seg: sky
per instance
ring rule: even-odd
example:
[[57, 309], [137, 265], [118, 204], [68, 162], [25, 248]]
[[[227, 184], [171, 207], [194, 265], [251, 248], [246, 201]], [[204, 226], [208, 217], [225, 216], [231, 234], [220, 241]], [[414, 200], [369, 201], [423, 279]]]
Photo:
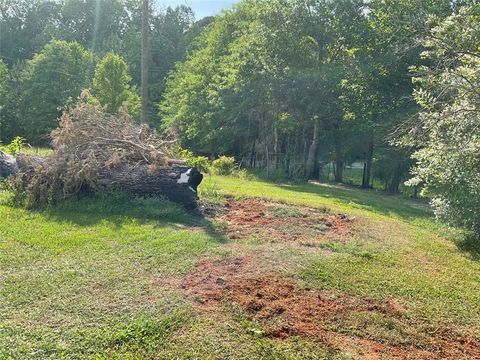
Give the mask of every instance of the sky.
[[179, 5], [187, 5], [192, 8], [195, 13], [195, 17], [197, 20], [207, 16], [218, 14], [222, 10], [231, 8], [234, 3], [238, 2], [238, 0], [155, 0], [155, 4], [156, 8], [160, 8], [169, 6], [173, 7]]

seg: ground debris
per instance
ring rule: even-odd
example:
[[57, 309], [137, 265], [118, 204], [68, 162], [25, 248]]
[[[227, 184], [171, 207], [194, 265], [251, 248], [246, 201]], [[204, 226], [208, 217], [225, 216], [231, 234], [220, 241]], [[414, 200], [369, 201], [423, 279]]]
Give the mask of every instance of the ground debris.
[[[340, 237], [349, 234], [356, 218], [346, 214], [332, 214], [326, 209], [290, 205], [259, 199], [251, 198], [243, 200], [236, 200], [229, 197], [222, 212], [216, 209], [216, 218], [226, 223], [226, 235], [231, 239], [239, 239], [258, 238], [263, 241], [272, 242], [293, 243], [310, 246], [315, 243], [333, 237]], [[208, 209], [209, 214], [212, 209]]]
[[309, 289], [292, 280], [278, 277], [273, 272], [258, 270], [257, 259], [253, 256], [231, 258], [217, 262], [208, 260], [200, 262], [194, 271], [186, 276], [180, 286], [185, 292], [194, 298], [205, 310], [218, 311], [222, 303], [233, 303], [242, 307], [248, 316], [260, 322], [267, 337], [281, 340], [296, 336], [308, 338], [322, 342], [330, 349], [350, 352], [363, 359], [450, 359], [480, 359], [480, 342], [472, 338], [452, 338], [445, 334], [434, 334], [426, 345], [419, 346], [406, 344], [387, 343], [367, 334], [353, 336], [329, 329], [328, 322], [337, 318], [347, 318], [353, 314], [379, 314], [387, 318], [394, 318], [400, 321], [409, 321], [403, 316], [404, 310], [393, 298], [382, 302], [371, 299], [348, 296], [339, 296], [328, 292]]

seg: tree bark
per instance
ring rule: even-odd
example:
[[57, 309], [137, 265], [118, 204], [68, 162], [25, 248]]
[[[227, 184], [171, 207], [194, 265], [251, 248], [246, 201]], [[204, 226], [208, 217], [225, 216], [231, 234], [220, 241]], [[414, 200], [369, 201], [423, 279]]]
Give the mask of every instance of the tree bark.
[[268, 143], [266, 146], [266, 169], [267, 179], [269, 179], [269, 171], [270, 167], [269, 160], [269, 152]]
[[374, 147], [373, 136], [369, 141], [367, 154], [366, 161], [364, 168], [364, 170], [362, 182], [362, 188], [371, 188], [371, 174], [373, 158], [374, 151]]
[[101, 173], [98, 180], [98, 185], [110, 188], [115, 188], [133, 195], [142, 197], [163, 196], [174, 202], [180, 203], [187, 208], [195, 208], [197, 204], [197, 188], [204, 176], [194, 168], [178, 165], [174, 165], [167, 168], [160, 168], [152, 172], [148, 170], [148, 166], [144, 166], [131, 170], [126, 167], [117, 167]]
[[391, 180], [387, 182], [387, 186], [385, 190], [391, 193], [399, 193], [399, 189], [401, 182], [402, 171], [401, 167], [397, 167], [394, 171], [389, 180]]
[[339, 138], [338, 140], [338, 136], [335, 136], [335, 182], [339, 183], [343, 182], [343, 162], [341, 150], [341, 143]]
[[319, 141], [319, 121], [315, 121], [314, 128], [312, 140], [308, 153], [308, 155], [306, 163], [306, 174], [305, 174], [307, 179], [315, 178], [315, 171], [318, 151]]
[[342, 183], [343, 181], [343, 160], [340, 158], [336, 157], [335, 164], [335, 182]]
[[0, 152], [0, 178], [5, 178], [15, 174], [18, 170], [18, 165], [14, 156], [8, 154], [1, 151]]
[[277, 127], [275, 124], [274, 131], [274, 155], [275, 169], [278, 170], [279, 164], [278, 144], [278, 132]]
[[144, 124], [148, 122], [148, 88], [149, 54], [148, 46], [149, 30], [149, 0], [143, 0], [142, 27], [142, 43], [141, 66], [141, 120]]
[[[196, 169], [179, 164], [174, 164], [168, 167], [161, 168], [151, 171], [147, 165], [142, 165], [132, 169], [126, 166], [120, 165], [111, 169], [101, 171], [97, 180], [97, 185], [101, 187], [117, 189], [133, 195], [143, 197], [164, 196], [170, 200], [181, 204], [187, 208], [191, 209], [197, 207], [197, 189], [203, 179], [203, 175]], [[0, 177], [6, 178], [28, 170], [34, 172], [37, 167], [44, 163], [44, 159], [40, 157], [29, 157], [35, 161], [33, 167], [29, 167], [23, 162], [21, 157], [16, 157], [0, 152]]]
[[255, 151], [256, 139], [254, 139], [252, 144], [250, 160], [250, 166], [253, 168], [255, 168]]

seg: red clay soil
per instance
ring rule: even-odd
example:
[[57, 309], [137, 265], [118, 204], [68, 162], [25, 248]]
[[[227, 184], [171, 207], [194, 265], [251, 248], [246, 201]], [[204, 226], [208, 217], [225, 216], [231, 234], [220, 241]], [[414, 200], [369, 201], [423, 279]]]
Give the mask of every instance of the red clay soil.
[[187, 293], [195, 297], [197, 301], [211, 309], [218, 308], [221, 302], [230, 302], [241, 306], [254, 319], [260, 322], [265, 332], [265, 336], [278, 339], [285, 339], [291, 336], [300, 336], [320, 341], [333, 350], [350, 351], [365, 359], [399, 358], [404, 359], [480, 359], [480, 343], [473, 339], [453, 340], [441, 335], [432, 338], [427, 351], [413, 346], [388, 345], [370, 338], [349, 336], [326, 329], [326, 323], [329, 319], [347, 316], [354, 312], [375, 313], [390, 317], [402, 318], [403, 309], [393, 301], [378, 302], [370, 300], [351, 297], [336, 297], [327, 293], [298, 287], [294, 282], [276, 277], [272, 274], [259, 273], [255, 265], [255, 259], [251, 257], [233, 258], [216, 264], [209, 261], [202, 262], [197, 266], [196, 270], [185, 278], [181, 286]]
[[351, 228], [354, 218], [344, 214], [333, 215], [319, 209], [281, 204], [264, 200], [250, 198], [240, 201], [229, 199], [226, 204], [226, 213], [219, 218], [227, 223], [227, 236], [232, 239], [245, 239], [254, 235], [262, 239], [273, 242], [286, 242], [309, 243], [313, 240], [325, 239], [325, 237], [340, 236], [348, 234]]

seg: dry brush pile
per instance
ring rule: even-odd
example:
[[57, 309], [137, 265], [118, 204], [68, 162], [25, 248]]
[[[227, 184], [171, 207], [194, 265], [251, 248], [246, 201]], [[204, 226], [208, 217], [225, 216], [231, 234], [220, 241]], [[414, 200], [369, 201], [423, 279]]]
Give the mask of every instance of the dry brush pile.
[[44, 158], [18, 154], [16, 158], [18, 170], [11, 182], [14, 189], [26, 193], [30, 204], [37, 206], [50, 204], [82, 192], [90, 192], [105, 187], [116, 187], [136, 195], [165, 195], [186, 203], [196, 200], [196, 189], [197, 183], [193, 184], [190, 178], [187, 183], [179, 183], [178, 179], [187, 169], [181, 160], [175, 160], [172, 148], [174, 141], [164, 139], [146, 124], [137, 124], [125, 111], [115, 115], [104, 112], [100, 107], [83, 102], [61, 115], [58, 128], [52, 132], [53, 154]]

